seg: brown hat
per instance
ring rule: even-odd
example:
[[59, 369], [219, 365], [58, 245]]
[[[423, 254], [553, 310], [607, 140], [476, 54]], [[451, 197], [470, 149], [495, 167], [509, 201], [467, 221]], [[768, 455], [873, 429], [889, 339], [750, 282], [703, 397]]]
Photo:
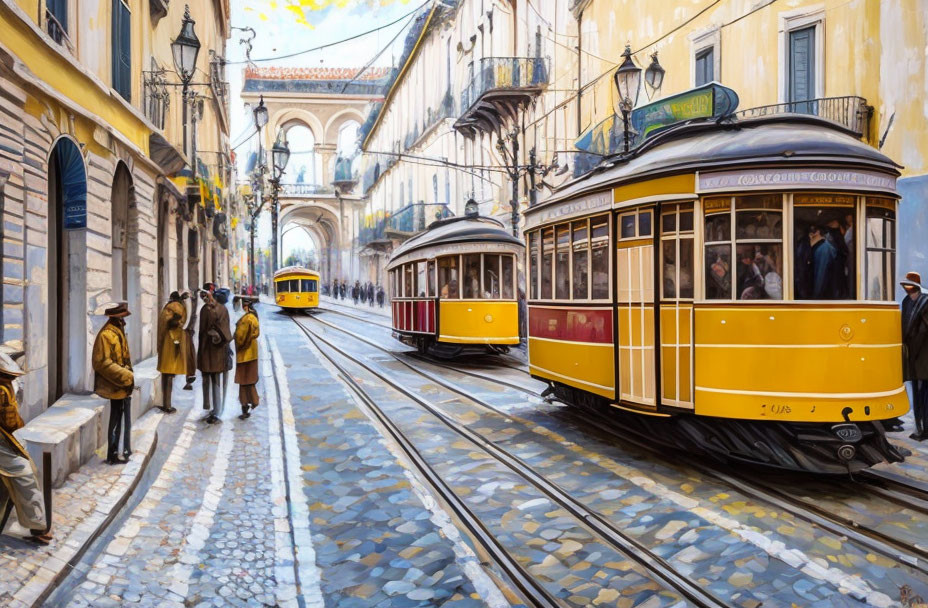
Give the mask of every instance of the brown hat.
[[900, 285], [905, 286], [909, 286], [921, 288], [921, 280], [920, 273], [915, 271], [911, 271], [906, 274], [905, 280], [900, 281]]
[[127, 302], [123, 301], [122, 302], [114, 303], [107, 306], [103, 313], [105, 316], [113, 318], [120, 318], [128, 316], [131, 314], [128, 309]]
[[253, 305], [259, 302], [259, 298], [255, 296], [243, 295], [235, 295], [234, 299], [239, 301], [242, 304], [246, 304]]
[[10, 378], [16, 378], [21, 376], [25, 374], [23, 371], [10, 367], [0, 359], [0, 376], [4, 376]]

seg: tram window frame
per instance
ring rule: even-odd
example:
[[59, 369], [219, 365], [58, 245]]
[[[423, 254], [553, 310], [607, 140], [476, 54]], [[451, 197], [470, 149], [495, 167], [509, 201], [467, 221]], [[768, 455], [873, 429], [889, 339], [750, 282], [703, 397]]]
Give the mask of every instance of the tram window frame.
[[527, 243], [529, 272], [528, 277], [529, 286], [528, 293], [528, 299], [533, 300], [538, 299], [539, 289], [539, 256], [540, 230], [533, 230], [528, 233]]
[[[276, 291], [278, 294], [283, 293], [290, 293], [289, 284], [289, 280], [275, 280]], [[282, 289], [283, 286], [286, 289]]]
[[[617, 225], [617, 229], [619, 236], [618, 241], [625, 241], [641, 239], [653, 237], [655, 227], [653, 206], [644, 208], [636, 208], [627, 212], [623, 212], [618, 215]], [[625, 222], [627, 218], [633, 218], [629, 224], [634, 230], [633, 234], [626, 235], [625, 230], [626, 227]], [[647, 231], [644, 230], [646, 225]]]
[[[692, 202], [663, 204], [660, 215], [661, 222], [660, 227], [661, 232], [660, 263], [661, 274], [660, 278], [661, 300], [682, 301], [691, 301], [695, 300], [696, 266], [695, 245], [694, 206]], [[667, 283], [666, 266], [667, 245], [672, 245], [674, 254], [673, 265], [673, 280], [674, 294], [668, 294], [666, 288]], [[682, 294], [683, 254], [685, 246], [689, 248], [689, 265], [690, 282], [688, 294]], [[688, 218], [686, 224], [682, 218]]]
[[[572, 271], [572, 238], [571, 225], [569, 222], [555, 225], [555, 242], [554, 275], [553, 279], [554, 287], [554, 299], [561, 301], [572, 299], [572, 283], [571, 279]], [[560, 275], [563, 270], [567, 276], [565, 281]]]
[[436, 297], [436, 286], [437, 282], [436, 269], [437, 265], [435, 259], [431, 259], [427, 261], [427, 297], [432, 298]]
[[[612, 285], [614, 257], [612, 253], [613, 249], [611, 246], [613, 230], [618, 230], [618, 223], [614, 228], [611, 219], [611, 213], [589, 217], [590, 250], [589, 274], [590, 292], [590, 301], [612, 301]], [[606, 281], [598, 292], [597, 287], [594, 259], [600, 250], [606, 269]], [[596, 236], [596, 229], [605, 226], [605, 235]]]
[[[857, 301], [860, 290], [858, 279], [858, 270], [860, 253], [859, 224], [859, 195], [851, 193], [823, 192], [798, 192], [793, 194], [790, 221], [790, 230], [793, 237], [791, 266], [793, 271], [792, 284], [792, 300], [801, 302], [818, 301], [843, 302]], [[837, 283], [847, 297], [815, 297], [815, 286], [806, 285], [802, 294], [797, 288], [802, 280], [798, 266], [800, 259], [798, 253], [801, 237], [800, 232], [810, 232], [810, 229], [798, 231], [799, 222], [821, 226], [823, 230], [832, 229], [840, 229], [842, 220], [846, 220], [850, 216], [853, 223], [850, 229], [852, 239], [853, 251], [847, 250], [845, 273], [846, 284]], [[800, 217], [811, 215], [807, 210], [814, 210], [816, 219], [829, 209], [831, 212], [824, 217], [832, 216], [830, 220], [816, 220], [814, 224]], [[827, 239], [827, 234], [822, 233], [823, 239]], [[830, 226], [834, 221], [839, 226]], [[813, 293], [806, 293], [810, 288]]]
[[[515, 300], [517, 291], [516, 284], [516, 271], [517, 265], [515, 256], [511, 254], [500, 254], [500, 271], [501, 299], [506, 300]], [[506, 280], [507, 277], [505, 268], [507, 261], [509, 265], [509, 280]]]
[[[704, 272], [702, 284], [702, 297], [708, 301], [732, 301], [735, 284], [733, 264], [734, 260], [733, 219], [733, 196], [721, 196], [719, 197], [707, 197], [702, 200], [701, 210], [702, 224], [702, 251], [701, 262]], [[710, 297], [708, 289], [712, 274], [717, 264], [727, 264], [728, 292], [724, 297]], [[708, 238], [709, 218], [727, 219], [727, 238], [712, 239]], [[716, 256], [717, 260], [710, 264], [710, 249], [718, 252]], [[728, 258], [727, 263], [722, 256], [726, 246], [728, 250]]]
[[[553, 225], [544, 227], [541, 231], [540, 252], [540, 260], [541, 264], [540, 273], [539, 299], [544, 300], [554, 300], [554, 278], [555, 230]], [[550, 244], [551, 252], [547, 253], [547, 248], [545, 245], [546, 236], [550, 231]], [[547, 285], [545, 281], [546, 276], [548, 280]], [[545, 271], [547, 266], [548, 272]]]
[[300, 283], [301, 293], [312, 293], [316, 291], [313, 286], [315, 279], [300, 279]]
[[427, 265], [425, 261], [417, 261], [415, 265], [416, 278], [415, 297], [420, 298], [427, 298]]
[[[733, 197], [733, 214], [731, 224], [734, 242], [734, 257], [732, 261], [732, 285], [735, 290], [733, 299], [740, 300], [762, 299], [780, 301], [785, 300], [784, 283], [784, 226], [785, 212], [784, 197], [781, 192], [771, 194], [750, 194]], [[758, 272], [756, 276], [763, 284], [741, 289], [742, 253], [744, 247], [754, 247], [753, 260], [758, 260], [757, 255], [761, 254], [761, 262], [766, 266], [762, 268], [758, 263], [752, 262], [751, 270]], [[741, 218], [748, 218], [759, 213], [767, 222], [766, 228], [770, 230], [773, 236], [746, 235], [746, 230], [753, 226], [757, 230], [757, 223], [743, 223]], [[776, 224], [769, 225], [769, 216], [779, 216], [778, 235]], [[773, 268], [769, 269], [771, 251], [776, 257]], [[745, 297], [746, 292], [749, 296], [758, 296], [762, 295], [767, 297]], [[763, 248], [769, 252], [765, 256], [762, 252]], [[771, 272], [777, 276], [768, 279]], [[741, 235], [743, 225], [745, 229], [745, 235]]]
[[[504, 254], [498, 253], [484, 253], [482, 256], [481, 293], [484, 299], [497, 300], [501, 299], [502, 285], [501, 261]], [[488, 273], [493, 271], [493, 258], [495, 258], [496, 285], [497, 289], [495, 293], [487, 285], [487, 279], [489, 278], [492, 288], [492, 276], [488, 278]]]
[[[570, 238], [570, 270], [571, 274], [570, 289], [570, 300], [591, 300], [591, 285], [590, 276], [591, 248], [590, 217], [569, 222]], [[577, 263], [578, 253], [583, 253], [585, 258], [582, 268], [578, 270]], [[585, 288], [578, 293], [578, 274], [585, 278], [582, 283]], [[579, 247], [577, 236], [578, 232], [582, 232], [583, 236], [580, 240]]]
[[[460, 279], [461, 259], [461, 255], [446, 255], [438, 258], [437, 268], [439, 284], [442, 278], [447, 278], [447, 282], [440, 287], [437, 287], [438, 291], [438, 296], [443, 300], [457, 300], [461, 299], [461, 283]], [[441, 295], [446, 284], [449, 288], [449, 296]], [[451, 296], [451, 285], [452, 281], [456, 287], [456, 293]], [[443, 267], [449, 269], [447, 276], [443, 277], [442, 272]], [[453, 263], [449, 266], [442, 263], [446, 261]]]
[[416, 278], [415, 268], [413, 263], [404, 264], [404, 298], [413, 298], [416, 292], [415, 282]]
[[[482, 281], [483, 257], [481, 253], [461, 254], [461, 277], [459, 284], [461, 295], [461, 299], [470, 300], [479, 300], [482, 293]], [[468, 280], [467, 275], [470, 270], [474, 269], [474, 266], [468, 266], [468, 261], [473, 262], [475, 257], [477, 261], [476, 267], [477, 277], [477, 288], [475, 294], [472, 283], [468, 288]]]
[[[871, 301], [894, 301], [896, 287], [895, 266], [898, 243], [897, 227], [898, 223], [898, 207], [895, 199], [884, 197], [867, 197], [865, 203], [864, 219], [865, 237], [863, 242], [864, 250], [863, 299]], [[879, 297], [874, 297], [870, 288], [871, 278], [871, 254], [880, 257], [881, 293]], [[871, 220], [879, 220], [881, 242], [871, 246]]]

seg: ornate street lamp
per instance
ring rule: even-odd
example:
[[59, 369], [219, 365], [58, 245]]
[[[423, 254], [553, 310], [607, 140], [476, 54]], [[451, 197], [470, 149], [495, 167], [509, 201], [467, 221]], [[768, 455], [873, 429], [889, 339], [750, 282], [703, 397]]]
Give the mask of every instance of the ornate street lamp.
[[272, 267], [275, 272], [278, 267], [278, 231], [279, 201], [280, 181], [283, 175], [290, 156], [290, 151], [283, 131], [281, 129], [271, 151], [271, 158], [273, 166], [271, 180], [273, 197], [272, 202]]
[[269, 117], [268, 109], [265, 105], [263, 98], [263, 94], [260, 97], [259, 105], [253, 109], [254, 121], [257, 131], [259, 131], [268, 123]]
[[623, 117], [624, 137], [624, 151], [629, 152], [629, 129], [628, 118], [637, 103], [640, 90], [641, 68], [636, 65], [632, 57], [631, 46], [627, 45], [622, 55], [625, 59], [614, 75], [614, 81], [620, 97], [620, 109]]
[[665, 74], [665, 70], [660, 64], [658, 60], [658, 52], [655, 51], [651, 56], [652, 62], [645, 71], [645, 82], [651, 90], [654, 95], [661, 87]]
[[182, 82], [183, 128], [184, 152], [187, 153], [187, 105], [188, 87], [195, 73], [198, 54], [201, 46], [194, 30], [195, 21], [190, 18], [189, 5], [185, 5], [185, 11], [180, 33], [171, 44], [175, 67]]

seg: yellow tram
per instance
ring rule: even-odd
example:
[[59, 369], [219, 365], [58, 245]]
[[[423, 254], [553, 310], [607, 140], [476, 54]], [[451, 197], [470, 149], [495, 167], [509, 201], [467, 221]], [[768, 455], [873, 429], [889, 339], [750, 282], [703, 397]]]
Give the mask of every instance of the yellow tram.
[[274, 275], [275, 303], [283, 309], [305, 310], [316, 309], [319, 304], [319, 286], [320, 276], [318, 272], [297, 266], [281, 268]]
[[680, 125], [654, 136], [638, 150], [571, 183], [526, 213], [529, 357], [531, 375], [547, 382], [564, 401], [613, 406], [612, 413], [643, 434], [679, 447], [769, 466], [841, 474], [885, 461], [900, 461], [903, 455], [885, 439], [885, 429], [895, 427], [909, 406], [901, 370], [900, 315], [894, 296], [898, 165], [833, 122], [807, 116], [788, 115], [720, 123], [715, 121]]
[[519, 344], [518, 272], [524, 249], [523, 243], [504, 229], [501, 223], [491, 218], [479, 216], [475, 202], [469, 201], [465, 216], [442, 219], [432, 223], [427, 230], [406, 242], [394, 252], [387, 265], [391, 296], [393, 334], [401, 341], [442, 357], [452, 357], [467, 353], [506, 352], [509, 346]]

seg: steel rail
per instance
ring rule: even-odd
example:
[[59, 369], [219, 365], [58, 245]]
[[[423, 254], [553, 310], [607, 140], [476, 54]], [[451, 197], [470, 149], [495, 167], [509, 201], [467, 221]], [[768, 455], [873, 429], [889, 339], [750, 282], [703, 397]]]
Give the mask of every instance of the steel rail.
[[[460, 424], [439, 408], [347, 351], [294, 320], [313, 339], [324, 343], [395, 390], [418, 404], [455, 432], [479, 447], [499, 462], [525, 479], [554, 502], [570, 513], [597, 535], [644, 568], [654, 579], [665, 587], [675, 589], [687, 600], [698, 606], [720, 608], [730, 605], [715, 596], [701, 585], [680, 573], [668, 562], [638, 540], [628, 535], [617, 526], [583, 504], [521, 460], [479, 434]], [[464, 394], [470, 399], [483, 406], [488, 406], [472, 396]]]

